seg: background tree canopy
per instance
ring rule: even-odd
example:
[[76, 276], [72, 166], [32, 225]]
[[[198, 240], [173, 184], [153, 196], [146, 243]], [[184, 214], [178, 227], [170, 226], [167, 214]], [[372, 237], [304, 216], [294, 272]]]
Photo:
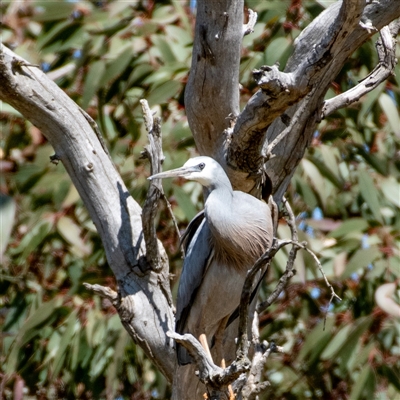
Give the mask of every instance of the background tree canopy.
[[[260, 317], [262, 338], [284, 347], [285, 353], [269, 357], [265, 374], [271, 385], [264, 398], [289, 399], [395, 399], [400, 390], [400, 328], [399, 315], [400, 241], [400, 66], [395, 75], [348, 108], [336, 112], [320, 123], [309, 149], [293, 177], [287, 195], [297, 217], [300, 236], [319, 257], [325, 272], [342, 300], [327, 307], [330, 295], [310, 255], [298, 253], [295, 276], [282, 297]], [[0, 285], [1, 322], [0, 397], [24, 392], [26, 398], [132, 399], [169, 398], [170, 394], [165, 378], [130, 339], [111, 303], [86, 291], [82, 282], [97, 283], [116, 289], [116, 281], [106, 261], [103, 246], [89, 215], [62, 164], [48, 161], [54, 151], [39, 130], [4, 102], [0, 111], [1, 136], [0, 161], [1, 262]], [[162, 119], [165, 170], [182, 165], [189, 158], [197, 154], [184, 112], [183, 96], [191, 60], [195, 2], [173, 1], [22, 1], [2, 2], [3, 25], [2, 42], [45, 72], [98, 123], [112, 157], [132, 196], [142, 205], [147, 189], [148, 163], [139, 157], [147, 142], [139, 100], [145, 98]], [[244, 37], [240, 73], [242, 106], [257, 89], [252, 74], [253, 69], [278, 62], [283, 69], [298, 35], [331, 1], [247, 1], [247, 5], [259, 14], [253, 34]], [[367, 76], [378, 62], [375, 45], [378, 33], [351, 56], [327, 94], [328, 98], [343, 92]], [[181, 230], [202, 207], [202, 189], [196, 182], [163, 182], [165, 190]], [[161, 205], [157, 233], [169, 253], [175, 292], [182, 262], [176, 232], [166, 207]], [[263, 295], [271, 291], [285, 268], [288, 252], [279, 252], [261, 291]], [[282, 219], [277, 233], [280, 238], [290, 237], [290, 231]]]

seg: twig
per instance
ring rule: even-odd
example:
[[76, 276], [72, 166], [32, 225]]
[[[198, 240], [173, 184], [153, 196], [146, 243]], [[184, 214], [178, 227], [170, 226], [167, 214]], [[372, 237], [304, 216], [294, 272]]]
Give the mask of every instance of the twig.
[[[146, 246], [146, 257], [151, 267], [154, 271], [158, 271], [161, 267], [156, 230], [154, 223], [154, 219], [156, 215], [158, 201], [162, 192], [162, 187], [159, 178], [151, 181], [150, 185], [143, 208], [142, 215], [143, 233]], [[151, 173], [153, 175], [161, 172], [161, 166], [164, 159], [162, 149], [161, 126], [161, 121], [159, 117], [154, 119], [146, 99], [140, 100], [149, 142], [141, 156], [150, 159]]]
[[[293, 244], [292, 249], [290, 253], [285, 272], [271, 296], [267, 299], [268, 306], [277, 299], [279, 295], [286, 285], [288, 280], [294, 275], [294, 271], [293, 267], [298, 249], [298, 238], [294, 214], [287, 200], [284, 197], [283, 200], [289, 216], [288, 224], [292, 233], [292, 240], [280, 240], [274, 238], [271, 246], [264, 255], [259, 258], [252, 268], [248, 271], [242, 292], [239, 310], [239, 338], [237, 354], [237, 359], [246, 357], [250, 346], [247, 333], [248, 319], [248, 309], [250, 305], [252, 292], [254, 289], [254, 281], [259, 271], [266, 265], [265, 272], [261, 275], [264, 276], [269, 265], [276, 253], [283, 247], [289, 244]], [[257, 313], [264, 309], [259, 306], [266, 304], [266, 301], [257, 307]]]
[[98, 284], [94, 284], [94, 285], [87, 283], [83, 283], [83, 284], [86, 289], [91, 291], [102, 297], [107, 299], [110, 300], [114, 306], [118, 299], [118, 293], [108, 287], [102, 286]]
[[[331, 292], [331, 298], [329, 304], [330, 305], [335, 296], [338, 300], [342, 300], [335, 292], [332, 285], [331, 285], [324, 272], [322, 266], [315, 253], [307, 247], [307, 242], [297, 242], [290, 240], [286, 241], [284, 245], [288, 244], [292, 244], [299, 249], [305, 250], [307, 252], [311, 255], [317, 264], [318, 268], [324, 279], [326, 284]], [[287, 267], [284, 274], [281, 278], [272, 294], [269, 296], [267, 300], [259, 304], [256, 309], [259, 313], [263, 312], [267, 308], [277, 299], [280, 293], [284, 287], [289, 277], [294, 275], [293, 270], [291, 276]]]
[[274, 302], [275, 302], [286, 285], [288, 280], [295, 274], [294, 263], [298, 249], [304, 250], [312, 256], [316, 263], [320, 272], [324, 279], [327, 286], [331, 292], [331, 296], [328, 307], [336, 296], [340, 301], [341, 299], [335, 292], [332, 285], [331, 285], [324, 272], [321, 264], [317, 256], [307, 246], [306, 242], [298, 243], [298, 235], [295, 221], [295, 217], [289, 203], [285, 197], [283, 197], [283, 202], [288, 213], [289, 218], [287, 221], [289, 227], [291, 231], [292, 240], [291, 242], [293, 246], [290, 252], [285, 270], [274, 290], [268, 298], [268, 299], [258, 305], [256, 309], [259, 314], [270, 306]]
[[[173, 212], [172, 207], [166, 196], [164, 192], [162, 192], [162, 196], [164, 201], [165, 201], [167, 207], [175, 228], [179, 241], [181, 238], [181, 236], [177, 222], [177, 221]], [[181, 248], [181, 250], [183, 254], [183, 250]]]
[[252, 340], [254, 348], [254, 354], [252, 360], [251, 367], [247, 379], [242, 382], [242, 386], [236, 389], [240, 394], [238, 399], [248, 400], [252, 399], [269, 385], [269, 382], [261, 382], [262, 374], [266, 360], [268, 356], [264, 357], [267, 347], [266, 342], [260, 343], [259, 338], [259, 321], [258, 314], [256, 311], [254, 314], [252, 326]]
[[331, 296], [325, 313], [324, 324], [324, 328], [325, 330], [326, 318], [329, 308], [334, 298], [336, 298], [340, 301], [342, 300], [335, 292], [333, 286], [331, 285], [324, 272], [321, 264], [318, 258], [315, 253], [305, 246], [302, 249], [309, 253], [317, 264], [318, 268], [324, 279], [325, 283], [330, 290], [331, 294]]
[[[275, 148], [281, 144], [286, 137], [292, 133], [294, 128], [297, 125], [301, 124], [306, 112], [307, 106], [307, 99], [313, 97], [313, 91], [304, 97], [306, 101], [302, 105], [301, 103], [292, 117], [290, 117], [286, 114], [282, 114], [280, 118], [282, 122], [286, 125], [286, 128], [281, 131], [275, 138], [272, 142], [268, 143], [268, 141], [265, 142], [261, 150], [261, 155], [263, 158], [265, 163], [276, 156], [273, 152]], [[310, 117], [309, 119], [307, 123], [312, 123], [312, 119]]]
[[[293, 241], [298, 242], [298, 234], [297, 230], [295, 217], [290, 205], [290, 204], [287, 199], [283, 195], [283, 203], [285, 207], [288, 214], [289, 218], [287, 221], [287, 223], [289, 227], [291, 232], [291, 236]], [[295, 259], [297, 254], [298, 248], [297, 246], [292, 246], [292, 248], [289, 254], [287, 265], [288, 272], [291, 276], [295, 275], [293, 271]]]
[[153, 129], [154, 124], [153, 115], [148, 104], [147, 100], [143, 99], [141, 99], [140, 102], [142, 109], [145, 126], [148, 133], [150, 133]]
[[[284, 274], [281, 277], [276, 287], [267, 300], [259, 304], [256, 309], [258, 313], [262, 312], [272, 304], [278, 298], [280, 294], [286, 286], [289, 279], [295, 275], [294, 264], [299, 247], [297, 245], [293, 244], [290, 252], [288, 258]], [[291, 231], [291, 235], [293, 243], [298, 243], [298, 236], [295, 218], [294, 214], [288, 201], [284, 196], [283, 198], [283, 203], [285, 207], [289, 217], [286, 221]]]
[[271, 246], [256, 262], [252, 268], [248, 271], [242, 292], [239, 310], [239, 332], [238, 336], [239, 338], [237, 354], [237, 360], [248, 358], [247, 357], [250, 344], [248, 338], [247, 330], [248, 322], [248, 309], [254, 285], [254, 281], [259, 271], [266, 265], [268, 269], [269, 264], [277, 252], [283, 247], [294, 242], [291, 240], [279, 240], [274, 238]]

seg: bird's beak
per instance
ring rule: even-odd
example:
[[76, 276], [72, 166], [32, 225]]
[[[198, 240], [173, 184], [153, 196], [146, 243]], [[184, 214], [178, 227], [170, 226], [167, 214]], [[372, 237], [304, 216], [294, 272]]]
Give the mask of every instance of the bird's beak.
[[188, 175], [196, 170], [192, 167], [182, 167], [168, 171], [163, 172], [153, 175], [148, 178], [148, 180], [161, 179], [166, 178], [181, 177], [185, 178]]

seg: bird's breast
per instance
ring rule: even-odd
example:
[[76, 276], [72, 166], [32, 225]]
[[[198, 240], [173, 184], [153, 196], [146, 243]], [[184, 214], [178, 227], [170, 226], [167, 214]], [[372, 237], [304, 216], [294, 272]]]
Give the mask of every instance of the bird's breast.
[[219, 262], [236, 269], [249, 269], [255, 262], [268, 248], [271, 245], [273, 232], [271, 214], [268, 206], [263, 202], [241, 192], [233, 192], [242, 194], [246, 196], [238, 195], [233, 204], [228, 202], [212, 201], [211, 204], [206, 204], [205, 215], [212, 234], [212, 245], [215, 250], [215, 256]]

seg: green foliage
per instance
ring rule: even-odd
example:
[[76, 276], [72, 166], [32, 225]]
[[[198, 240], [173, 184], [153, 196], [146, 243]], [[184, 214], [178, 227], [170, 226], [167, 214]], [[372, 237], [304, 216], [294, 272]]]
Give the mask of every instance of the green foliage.
[[[311, 258], [300, 252], [296, 266], [297, 274], [280, 300], [261, 317], [262, 337], [285, 347], [285, 354], [273, 354], [267, 364], [266, 375], [276, 399], [336, 398], [365, 399], [394, 399], [399, 389], [400, 373], [397, 361], [400, 354], [399, 321], [383, 312], [375, 303], [374, 294], [381, 284], [400, 279], [400, 207], [399, 66], [396, 76], [348, 109], [341, 110], [320, 124], [310, 148], [294, 176], [287, 194], [299, 219], [300, 236], [318, 255], [328, 277], [343, 300], [328, 307], [330, 295]], [[82, 282], [103, 284], [115, 288], [116, 284], [108, 265], [96, 230], [63, 167], [49, 162], [52, 150], [39, 131], [5, 103], [0, 113], [1, 137], [1, 195], [0, 199], [2, 268], [0, 273], [1, 331], [0, 377], [6, 398], [11, 398], [14, 383], [22, 377], [30, 395], [39, 398], [99, 399], [168, 397], [165, 381], [129, 338], [111, 305], [85, 291]], [[141, 204], [146, 192], [147, 165], [138, 160], [145, 141], [139, 100], [145, 97], [162, 118], [166, 169], [179, 166], [196, 151], [183, 110], [183, 91], [190, 63], [194, 17], [185, 3], [175, 1], [127, 3], [123, 1], [33, 1], [16, 9], [10, 4], [1, 4], [5, 22], [1, 40], [31, 62], [40, 64], [63, 90], [87, 111], [99, 124], [115, 162], [134, 198]], [[242, 104], [257, 90], [251, 76], [253, 68], [278, 61], [283, 68], [299, 33], [323, 8], [320, 2], [305, 1], [300, 9], [296, 2], [255, 0], [247, 2], [259, 15], [254, 34], [244, 37], [241, 70]], [[371, 39], [350, 58], [326, 96], [331, 97], [356, 84], [375, 66], [377, 59]], [[164, 187], [182, 230], [201, 205], [201, 187], [191, 182], [166, 182]], [[159, 236], [170, 254], [171, 272], [179, 274], [181, 263], [176, 234], [164, 206], [159, 221]], [[285, 265], [287, 254], [281, 251], [261, 292], [264, 296], [274, 287]], [[287, 226], [282, 222], [278, 230], [281, 237], [289, 236]]]

